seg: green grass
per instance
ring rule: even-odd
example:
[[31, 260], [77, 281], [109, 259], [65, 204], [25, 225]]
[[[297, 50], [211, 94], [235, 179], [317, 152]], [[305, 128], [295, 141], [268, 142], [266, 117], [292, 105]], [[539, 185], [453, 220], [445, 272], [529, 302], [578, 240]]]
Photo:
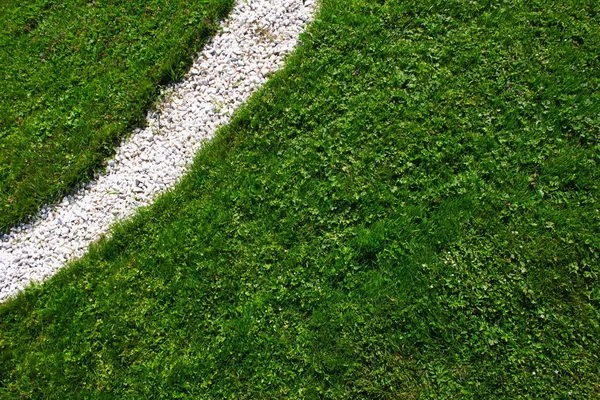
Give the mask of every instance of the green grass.
[[152, 0], [148, 1], [102, 0], [92, 1], [70, 0], [63, 1], [37, 0], [28, 1], [4, 0], [0, 3], [0, 78], [2, 82], [0, 93], [0, 232], [35, 213], [40, 206], [59, 197], [85, 179], [89, 179], [105, 158], [113, 154], [115, 147], [134, 125], [144, 122], [145, 110], [158, 96], [158, 86], [181, 76], [191, 62], [191, 58], [216, 27], [213, 21], [225, 15], [233, 4], [233, 0]]
[[91, 253], [41, 286], [31, 289], [0, 308], [0, 394], [6, 398], [338, 398], [592, 398], [600, 396], [600, 175], [600, 58], [599, 3], [595, 1], [420, 1], [324, 0], [318, 20], [303, 37], [304, 44], [281, 71], [198, 156], [192, 171], [175, 190], [116, 230], [112, 238], [93, 247]]

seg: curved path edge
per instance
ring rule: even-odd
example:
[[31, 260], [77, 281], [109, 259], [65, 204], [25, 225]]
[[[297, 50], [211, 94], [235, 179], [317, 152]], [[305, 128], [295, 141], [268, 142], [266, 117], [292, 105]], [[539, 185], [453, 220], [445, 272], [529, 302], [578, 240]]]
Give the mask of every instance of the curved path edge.
[[134, 130], [129, 138], [123, 142], [112, 159], [107, 162], [105, 171], [93, 181], [84, 185], [72, 195], [65, 197], [60, 203], [44, 206], [31, 223], [19, 225], [0, 237], [0, 302], [5, 301], [34, 282], [41, 282], [52, 276], [68, 262], [84, 255], [91, 243], [108, 234], [112, 225], [129, 217], [140, 207], [150, 205], [157, 196], [174, 187], [187, 170], [203, 142], [213, 137], [217, 129], [228, 122], [234, 110], [239, 106], [266, 81], [268, 75], [281, 67], [285, 56], [293, 50], [300, 34], [315, 13], [316, 0], [238, 0], [227, 20], [223, 21], [220, 32], [210, 40], [196, 58], [190, 70], [182, 80], [165, 89], [160, 105], [148, 113], [146, 128]]

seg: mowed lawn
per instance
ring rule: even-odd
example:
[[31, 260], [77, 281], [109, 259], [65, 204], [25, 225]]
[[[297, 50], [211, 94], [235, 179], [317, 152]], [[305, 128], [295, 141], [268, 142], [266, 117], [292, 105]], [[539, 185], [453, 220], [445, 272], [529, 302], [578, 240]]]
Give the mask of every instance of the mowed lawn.
[[191, 172], [176, 189], [117, 229], [112, 238], [94, 246], [90, 254], [49, 280], [0, 307], [0, 394], [5, 398], [207, 398], [249, 399], [586, 398], [600, 397], [600, 57], [600, 4], [596, 1], [421, 1], [323, 0], [319, 15], [286, 65], [199, 154]]
[[93, 1], [71, 0], [58, 1], [42, 0], [1, 0], [0, 8], [0, 231], [5, 231], [14, 224], [35, 213], [40, 206], [58, 198], [82, 181], [90, 178], [133, 126], [143, 122], [145, 111], [157, 97], [159, 85], [179, 78], [190, 64], [192, 56], [215, 30], [217, 19], [226, 15], [234, 0], [99, 0]]

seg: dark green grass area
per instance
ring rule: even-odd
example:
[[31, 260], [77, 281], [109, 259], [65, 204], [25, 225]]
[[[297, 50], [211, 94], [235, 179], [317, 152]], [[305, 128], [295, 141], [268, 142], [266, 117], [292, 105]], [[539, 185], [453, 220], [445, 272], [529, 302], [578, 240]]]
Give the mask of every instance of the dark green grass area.
[[157, 0], [35, 1], [3, 0], [0, 4], [0, 185], [0, 232], [36, 212], [41, 205], [57, 198], [83, 180], [88, 179], [132, 127], [143, 122], [145, 111], [158, 95], [158, 85], [181, 77], [191, 62], [191, 58], [216, 27], [214, 22], [229, 11], [234, 0]]
[[0, 394], [7, 398], [329, 398], [333, 399], [490, 398], [592, 398], [600, 396], [600, 175], [600, 60], [599, 3], [595, 1], [418, 1], [324, 0], [319, 18], [304, 36], [304, 44], [286, 66], [201, 153], [191, 172], [176, 189], [115, 231], [113, 238], [93, 247], [90, 254], [43, 285], [26, 292], [0, 308]]

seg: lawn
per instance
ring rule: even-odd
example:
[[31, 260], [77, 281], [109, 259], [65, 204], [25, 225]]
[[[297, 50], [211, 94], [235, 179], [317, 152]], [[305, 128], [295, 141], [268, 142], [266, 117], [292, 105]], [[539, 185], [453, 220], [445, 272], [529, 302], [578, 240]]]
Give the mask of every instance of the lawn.
[[131, 128], [143, 122], [146, 110], [157, 97], [159, 85], [180, 77], [191, 63], [191, 58], [216, 28], [215, 20], [227, 14], [234, 0], [174, 0], [92, 1], [70, 0], [63, 1], [37, 0], [26, 1], [4, 0], [0, 4], [0, 78], [2, 82], [0, 93], [0, 231], [5, 231], [14, 224], [35, 213], [40, 206], [59, 197], [93, 175]]
[[89, 254], [45, 283], [0, 306], [0, 394], [6, 398], [329, 398], [333, 399], [494, 398], [592, 398], [600, 396], [600, 56], [600, 3], [591, 0], [481, 1], [323, 0], [318, 17], [303, 37], [303, 44], [271, 80], [200, 153], [180, 185], [132, 220], [116, 227], [113, 237], [93, 246]]

